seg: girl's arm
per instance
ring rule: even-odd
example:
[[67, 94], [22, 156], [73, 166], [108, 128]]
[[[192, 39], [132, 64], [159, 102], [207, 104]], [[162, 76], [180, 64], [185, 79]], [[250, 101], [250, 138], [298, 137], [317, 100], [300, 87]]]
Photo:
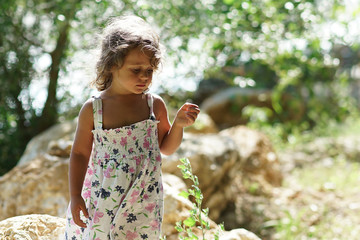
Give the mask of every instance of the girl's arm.
[[156, 117], [160, 121], [158, 125], [158, 131], [160, 151], [166, 155], [170, 155], [175, 152], [180, 145], [183, 137], [183, 128], [192, 125], [195, 121], [200, 111], [199, 107], [197, 105], [189, 103], [185, 103], [178, 111], [175, 117], [173, 124], [171, 125], [169, 121], [166, 106], [164, 102], [159, 96], [154, 99], [154, 109]]
[[74, 142], [72, 148], [70, 157], [69, 172], [69, 183], [71, 202], [71, 210], [74, 222], [78, 225], [82, 227], [86, 227], [86, 225], [80, 218], [80, 211], [83, 211], [83, 213], [88, 219], [88, 213], [83, 199], [81, 193], [85, 175], [87, 170], [88, 163], [91, 153], [92, 149], [93, 137], [92, 130], [94, 125], [93, 122], [93, 118], [92, 101], [88, 100], [83, 106], [79, 114], [78, 123], [75, 136]]

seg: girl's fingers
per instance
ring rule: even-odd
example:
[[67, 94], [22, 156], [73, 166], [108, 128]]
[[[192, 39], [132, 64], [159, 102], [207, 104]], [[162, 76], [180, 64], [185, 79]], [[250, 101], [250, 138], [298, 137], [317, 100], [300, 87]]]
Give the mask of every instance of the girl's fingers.
[[195, 121], [197, 117], [197, 113], [191, 112], [189, 112], [188, 111], [187, 116], [191, 118], [192, 121]]
[[195, 104], [190, 103], [186, 103], [181, 107], [186, 111], [193, 110], [200, 111], [199, 107]]
[[[73, 215], [73, 219], [76, 224], [81, 227], [85, 228], [87, 227], [86, 223], [83, 222], [80, 217], [80, 209], [78, 209]], [[83, 212], [86, 218], [88, 218], [88, 213], [85, 207], [85, 211], [81, 209]]]
[[81, 209], [83, 213], [86, 218], [89, 218], [89, 215], [87, 210], [85, 206], [83, 206], [82, 204]]
[[85, 224], [85, 228], [86, 227], [85, 223], [83, 223], [81, 219], [80, 218], [80, 210], [77, 210], [75, 214], [73, 214], [73, 219], [76, 224], [81, 227], [84, 227]]

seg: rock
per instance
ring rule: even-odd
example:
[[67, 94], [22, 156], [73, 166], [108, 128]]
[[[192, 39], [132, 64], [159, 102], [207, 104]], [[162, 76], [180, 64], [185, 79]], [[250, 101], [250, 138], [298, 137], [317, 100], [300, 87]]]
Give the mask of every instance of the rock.
[[261, 240], [260, 238], [255, 235], [255, 234], [244, 229], [234, 229], [221, 235], [220, 240]]
[[[183, 221], [190, 216], [190, 210], [192, 209], [193, 205], [190, 200], [186, 199], [179, 195], [181, 191], [186, 190], [186, 186], [184, 182], [179, 178], [173, 175], [168, 174], [164, 174], [163, 178], [164, 190], [164, 216], [162, 226], [162, 234], [166, 236], [168, 240], [169, 239], [179, 239], [179, 234], [175, 227], [177, 221]], [[204, 220], [208, 221], [212, 230], [217, 226], [211, 219], [204, 218]], [[192, 231], [200, 236], [196, 227], [194, 227]]]
[[64, 235], [65, 227], [65, 219], [48, 215], [43, 215], [36, 214], [30, 215], [18, 216], [7, 219], [0, 222], [0, 239], [7, 240], [14, 240], [12, 239], [21, 240], [50, 240], [63, 239]]
[[281, 115], [275, 113], [272, 102], [272, 93], [270, 90], [254, 89], [247, 89], [234, 87], [222, 90], [203, 101], [200, 108], [212, 118], [217, 126], [221, 129], [232, 127], [238, 125], [242, 125], [248, 123], [249, 116], [244, 116], [243, 109], [248, 106], [251, 106], [263, 108], [270, 112], [268, 118], [271, 120], [278, 117], [283, 122], [291, 120], [296, 122], [301, 119], [305, 111], [303, 104], [291, 95], [289, 94], [284, 94], [281, 98], [281, 100], [283, 111]]
[[[0, 239], [7, 240], [30, 240], [34, 239], [39, 240], [50, 240], [63, 239], [65, 230], [66, 220], [63, 218], [39, 214], [32, 214], [30, 215], [23, 215], [9, 218], [0, 222]], [[256, 235], [244, 229], [235, 229], [228, 232], [225, 232], [220, 235], [220, 240], [261, 240]], [[174, 225], [169, 226], [172, 228], [171, 233], [166, 231], [167, 226], [164, 218], [163, 229], [163, 235], [167, 235], [167, 239], [178, 239], [178, 234], [174, 228]], [[207, 239], [211, 239], [215, 231], [212, 229], [206, 231]], [[185, 202], [180, 199], [175, 202]], [[195, 228], [193, 232], [199, 231]], [[196, 235], [200, 236], [200, 232]]]
[[19, 215], [23, 215], [35, 213], [48, 214], [55, 216], [64, 216], [69, 201], [68, 178], [68, 159], [61, 158], [48, 155], [39, 156], [31, 161], [15, 167], [9, 172], [0, 178], [0, 220]]
[[216, 125], [212, 119], [209, 115], [203, 112], [200, 112], [200, 113], [194, 124], [192, 126], [185, 128], [185, 132], [197, 134], [206, 133], [218, 133], [219, 131]]
[[56, 156], [64, 158], [66, 158], [70, 156], [73, 141], [61, 139], [59, 140], [53, 140], [49, 143], [47, 152], [49, 155]]
[[[238, 154], [234, 143], [230, 138], [217, 135], [218, 134], [184, 134], [184, 139], [179, 149], [172, 156], [163, 156], [163, 171], [169, 173], [173, 174], [182, 178], [182, 175], [177, 166], [181, 163], [178, 159], [186, 157], [190, 160], [193, 172], [199, 179], [201, 189], [204, 196], [204, 206], [211, 208], [210, 214], [210, 218], [216, 220], [222, 209], [226, 208], [227, 202], [226, 191], [231, 187], [229, 184], [230, 182], [229, 173], [238, 160]], [[192, 183], [186, 181], [188, 187], [191, 187]], [[215, 199], [221, 200], [216, 202]]]
[[189, 216], [189, 211], [192, 207], [192, 203], [188, 200], [184, 198], [179, 196], [180, 191], [187, 189], [185, 183], [179, 178], [173, 175], [167, 174], [163, 174], [164, 198], [164, 215], [162, 227], [162, 234], [168, 236], [173, 235], [177, 236], [177, 232], [174, 227], [177, 221], [184, 220]]
[[[179, 149], [172, 155], [163, 159], [163, 171], [182, 177], [180, 171], [177, 167], [180, 163], [178, 159], [186, 157], [190, 160], [193, 172], [199, 179], [201, 189], [204, 196], [204, 207], [210, 207], [210, 218], [216, 221], [226, 218], [235, 224], [230, 227], [235, 228], [239, 227], [245, 219], [242, 215], [240, 203], [237, 199], [242, 197], [242, 194], [248, 193], [267, 196], [272, 194], [273, 188], [281, 185], [282, 181], [282, 174], [277, 156], [268, 138], [259, 132], [242, 126], [238, 126], [227, 130], [223, 130], [220, 134], [185, 134], [183, 141]], [[229, 213], [233, 214], [238, 207], [235, 218], [228, 216], [224, 216]], [[192, 182], [186, 182], [189, 188]], [[229, 209], [232, 205], [234, 209]]]
[[230, 138], [235, 142], [239, 156], [239, 163], [235, 166], [230, 173], [231, 182], [229, 183], [232, 187], [230, 192], [226, 208], [222, 212], [218, 220], [225, 223], [225, 229], [232, 229], [240, 227], [255, 230], [265, 219], [276, 219], [276, 207], [267, 200], [273, 196], [274, 189], [281, 186], [283, 177], [280, 167], [280, 163], [268, 138], [263, 134], [257, 131], [241, 126], [230, 128], [220, 132], [221, 136]]
[[264, 178], [262, 182], [266, 182], [274, 186], [280, 186], [282, 183], [283, 175], [282, 177], [281, 166], [279, 160], [276, 154], [268, 137], [261, 133], [261, 132], [250, 129], [244, 126], [239, 126], [227, 129], [220, 132], [220, 136], [225, 136], [231, 138], [235, 142], [237, 150], [240, 156], [240, 167], [242, 172], [251, 178]]
[[[70, 153], [71, 145], [69, 148], [69, 141], [73, 141], [76, 128], [77, 121], [73, 120], [58, 124], [50, 128], [49, 129], [33, 138], [28, 144], [26, 148], [24, 153], [18, 163], [19, 166], [35, 158], [39, 155], [42, 155], [48, 152], [49, 148], [55, 155], [63, 157]], [[59, 141], [57, 144], [53, 142], [55, 141]], [[60, 152], [59, 149], [63, 149]], [[57, 145], [57, 147], [53, 146]]]

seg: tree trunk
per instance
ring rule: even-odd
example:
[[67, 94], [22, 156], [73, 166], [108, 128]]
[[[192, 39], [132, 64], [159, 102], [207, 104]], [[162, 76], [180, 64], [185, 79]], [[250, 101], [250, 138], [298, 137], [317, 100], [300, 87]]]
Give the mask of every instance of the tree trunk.
[[60, 26], [59, 36], [57, 40], [56, 48], [54, 50], [51, 54], [52, 63], [50, 67], [49, 77], [48, 94], [41, 116], [38, 120], [37, 127], [37, 133], [42, 132], [56, 123], [58, 118], [58, 100], [56, 94], [57, 91], [59, 74], [61, 63], [64, 58], [66, 49], [67, 49], [69, 38], [70, 22], [74, 17], [76, 13], [78, 3], [82, 0], [75, 0], [71, 5], [70, 9], [65, 16], [65, 21], [61, 27]]

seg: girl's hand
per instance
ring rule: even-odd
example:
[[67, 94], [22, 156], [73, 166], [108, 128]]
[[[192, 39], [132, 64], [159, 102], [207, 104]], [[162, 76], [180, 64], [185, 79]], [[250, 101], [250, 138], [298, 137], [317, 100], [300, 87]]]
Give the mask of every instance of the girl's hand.
[[81, 227], [85, 228], [88, 226], [81, 220], [80, 215], [80, 211], [82, 211], [85, 217], [88, 218], [89, 218], [89, 216], [84, 200], [81, 196], [75, 196], [71, 197], [71, 209], [73, 220], [77, 225]]
[[197, 117], [200, 112], [200, 111], [199, 107], [195, 104], [189, 103], [185, 103], [178, 111], [175, 118], [174, 123], [173, 125], [175, 126], [182, 127], [182, 128], [190, 126], [194, 123], [197, 118]]

